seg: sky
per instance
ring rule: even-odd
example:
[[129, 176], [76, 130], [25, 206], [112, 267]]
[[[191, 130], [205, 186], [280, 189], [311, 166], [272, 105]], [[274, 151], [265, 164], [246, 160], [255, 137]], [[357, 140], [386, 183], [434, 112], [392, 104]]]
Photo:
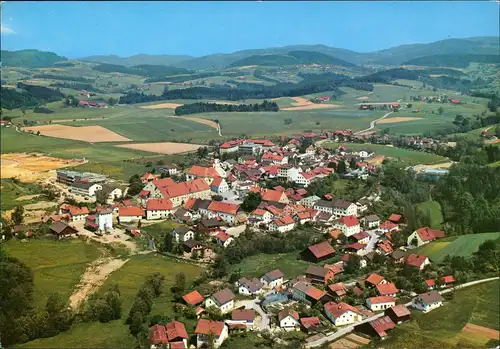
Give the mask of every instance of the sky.
[[298, 44], [320, 44], [362, 52], [369, 52], [404, 44], [425, 43], [451, 38], [462, 38], [476, 36], [499, 36], [499, 4], [493, 1], [449, 2], [403, 1], [339, 2], [268, 2], [264, 1], [254, 2], [87, 2], [83, 1], [67, 2], [17, 2], [1, 1], [1, 45], [3, 50], [36, 49], [53, 52], [71, 58], [113, 54], [124, 57], [140, 53], [201, 56], [216, 53], [227, 53], [247, 49], [273, 47]]

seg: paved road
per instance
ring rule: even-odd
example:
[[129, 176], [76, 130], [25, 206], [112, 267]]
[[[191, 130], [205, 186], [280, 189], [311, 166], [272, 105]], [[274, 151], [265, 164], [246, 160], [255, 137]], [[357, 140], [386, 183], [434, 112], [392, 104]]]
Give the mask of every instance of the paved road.
[[370, 122], [370, 127], [364, 130], [354, 133], [354, 135], [360, 134], [371, 130], [374, 128], [377, 122], [385, 118], [394, 112], [392, 112], [392, 111], [388, 113], [387, 113], [383, 116], [380, 118]]
[[256, 299], [252, 300], [241, 300], [236, 302], [235, 304], [235, 308], [238, 308], [244, 306], [246, 310], [247, 309], [252, 309], [256, 311], [260, 315], [261, 319], [259, 326], [260, 330], [262, 331], [267, 329], [268, 331], [270, 328], [270, 321], [269, 317], [263, 310], [260, 305], [260, 300]]
[[376, 230], [367, 230], [366, 232], [370, 235], [370, 239], [363, 252], [362, 251], [362, 255], [365, 255], [373, 251], [375, 247], [375, 246], [379, 239], [379, 235], [376, 232]]
[[[327, 342], [331, 342], [344, 335], [354, 330], [354, 327], [360, 324], [368, 322], [384, 316], [384, 313], [382, 312], [355, 324], [343, 327], [336, 332], [328, 335], [313, 342], [306, 343], [304, 348], [311, 348], [320, 346]], [[439, 294], [445, 294], [453, 291], [459, 289], [474, 285], [499, 279], [499, 277], [495, 277], [491, 278], [478, 280], [459, 285], [456, 287], [440, 291]], [[406, 302], [405, 306], [410, 306], [412, 302], [411, 301], [407, 303]]]

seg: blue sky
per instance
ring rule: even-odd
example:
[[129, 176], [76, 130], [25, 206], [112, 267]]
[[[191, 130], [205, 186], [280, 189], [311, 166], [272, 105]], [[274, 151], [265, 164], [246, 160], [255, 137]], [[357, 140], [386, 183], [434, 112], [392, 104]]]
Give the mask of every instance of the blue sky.
[[187, 55], [200, 56], [215, 53], [227, 53], [245, 49], [262, 48], [295, 44], [321, 44], [363, 52], [367, 52], [404, 44], [425, 43], [452, 37], [456, 38], [476, 36], [497, 36], [499, 28], [499, 5], [494, 2], [425, 2], [421, 1], [405, 2], [168, 2], [2, 2], [2, 49], [13, 50], [32, 48], [50, 51], [73, 58], [99, 54], [115, 54], [121, 56], [128, 56], [141, 53]]

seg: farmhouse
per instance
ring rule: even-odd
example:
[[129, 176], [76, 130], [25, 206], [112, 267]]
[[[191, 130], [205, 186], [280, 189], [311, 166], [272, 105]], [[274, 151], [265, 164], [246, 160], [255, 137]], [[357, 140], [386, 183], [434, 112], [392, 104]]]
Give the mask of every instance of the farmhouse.
[[182, 297], [186, 304], [193, 306], [194, 306], [203, 302], [205, 300], [204, 299], [198, 291], [195, 290], [187, 294]]
[[309, 246], [304, 253], [305, 258], [314, 262], [316, 262], [327, 259], [331, 257], [335, 254], [335, 251], [328, 241], [324, 241], [324, 242], [319, 243]]
[[328, 290], [337, 297], [339, 298], [343, 298], [347, 293], [347, 290], [344, 284], [340, 282], [341, 283], [329, 284], [328, 286]]
[[184, 242], [185, 242], [191, 239], [194, 239], [194, 233], [189, 227], [185, 226], [179, 226], [172, 230], [173, 237], [177, 243]]
[[217, 243], [225, 248], [225, 247], [229, 246], [234, 239], [232, 236], [227, 233], [223, 231], [220, 231], [215, 237]]
[[283, 330], [288, 331], [296, 330], [300, 327], [299, 320], [300, 318], [298, 313], [294, 310], [288, 308], [281, 311], [280, 311], [278, 315], [279, 325]]
[[243, 325], [248, 328], [253, 326], [256, 315], [255, 310], [251, 309], [234, 309], [231, 315], [231, 324], [236, 325]]
[[107, 231], [113, 228], [113, 213], [112, 209], [100, 209], [93, 215], [87, 215], [85, 223], [85, 227], [93, 229], [97, 229], [101, 231]]
[[387, 283], [387, 282], [384, 277], [376, 273], [372, 273], [366, 278], [365, 283], [366, 284], [367, 284], [370, 286], [376, 286], [378, 285]]
[[301, 199], [299, 202], [302, 205], [307, 208], [313, 208], [316, 202], [320, 200], [321, 200], [321, 198], [317, 196], [313, 195]]
[[211, 248], [207, 246], [204, 243], [191, 239], [188, 240], [182, 243], [182, 246], [185, 252], [190, 253], [191, 255], [196, 251], [198, 252], [203, 250], [203, 254], [204, 252], [206, 254], [211, 253]]
[[79, 233], [77, 232], [79, 231], [72, 227], [61, 221], [55, 221], [57, 222], [53, 222], [51, 226], [51, 230], [52, 234], [56, 235], [59, 240], [62, 237], [73, 235]]
[[414, 254], [409, 254], [406, 259], [406, 264], [417, 268], [422, 271], [425, 267], [425, 266], [430, 264], [430, 263], [429, 259], [425, 256]]
[[168, 341], [165, 326], [160, 324], [156, 324], [149, 328], [149, 337], [151, 345], [151, 348], [153, 349], [157, 348], [157, 346], [167, 345]]
[[377, 228], [380, 224], [380, 218], [376, 215], [369, 215], [367, 216], [362, 218], [361, 221], [366, 229], [370, 229]]
[[150, 182], [154, 180], [157, 180], [159, 176], [157, 175], [152, 174], [148, 172], [146, 172], [140, 179], [142, 184], [148, 184], [146, 183]]
[[332, 321], [335, 326], [339, 326], [351, 324], [361, 321], [362, 317], [359, 309], [348, 304], [343, 302], [336, 303], [334, 302], [329, 302], [324, 305], [325, 314], [328, 319]]
[[[211, 184], [214, 178], [217, 177], [221, 177], [222, 175], [218, 173], [218, 171], [213, 167], [206, 167], [195, 165], [193, 165], [188, 171], [186, 174], [186, 180], [189, 181], [199, 178], [205, 179], [204, 180], [208, 183], [206, 184]], [[225, 178], [225, 174], [224, 172], [224, 176]]]
[[379, 296], [377, 297], [371, 297], [366, 300], [366, 304], [369, 309], [373, 311], [385, 310], [386, 309], [394, 306], [395, 305], [395, 301], [394, 297], [390, 296]]
[[352, 236], [357, 243], [362, 244], [368, 244], [368, 243], [370, 239], [370, 235], [366, 232], [360, 232], [353, 235]]
[[262, 209], [257, 208], [250, 214], [249, 221], [254, 224], [257, 225], [263, 224], [267, 224], [271, 221], [273, 216], [269, 211]]
[[178, 321], [173, 321], [166, 324], [165, 326], [168, 343], [170, 348], [176, 348], [178, 347], [187, 348], [187, 341], [189, 337], [185, 328], [184, 324]]
[[139, 221], [143, 218], [144, 214], [144, 210], [142, 208], [138, 207], [120, 207], [118, 213], [118, 219], [120, 223]]
[[334, 221], [334, 227], [335, 227], [341, 230], [344, 235], [349, 237], [360, 232], [360, 226], [359, 222], [356, 218], [356, 217], [352, 215], [350, 216], [344, 216]]
[[229, 190], [229, 186], [225, 179], [221, 177], [215, 177], [211, 183], [210, 186], [211, 191], [218, 194], [224, 193], [228, 191]]
[[442, 306], [443, 299], [439, 292], [435, 291], [431, 291], [429, 292], [423, 293], [414, 298], [412, 302], [412, 306], [417, 309], [421, 310], [426, 313], [438, 307]]
[[386, 283], [384, 284], [380, 284], [376, 285], [377, 294], [381, 296], [387, 296], [396, 297], [396, 296], [399, 291], [395, 285], [394, 283]]
[[276, 288], [282, 285], [284, 280], [284, 275], [280, 270], [276, 269], [267, 273], [263, 276], [261, 277], [260, 281], [264, 284], [271, 288]]
[[272, 231], [278, 231], [282, 233], [290, 231], [294, 229], [295, 227], [295, 222], [292, 217], [288, 216], [284, 216], [286, 217], [279, 218], [272, 221], [269, 225], [269, 230]]
[[196, 347], [199, 348], [206, 346], [207, 348], [210, 344], [209, 342], [214, 335], [214, 347], [217, 348], [221, 346], [221, 345], [228, 336], [228, 328], [223, 321], [214, 321], [206, 319], [199, 319], [198, 323], [194, 332], [196, 334], [197, 340]]
[[173, 211], [173, 205], [171, 201], [167, 199], [149, 199], [146, 204], [146, 219], [149, 220], [162, 219], [169, 218]]
[[225, 288], [213, 294], [213, 295], [206, 299], [205, 304], [205, 308], [214, 307], [220, 310], [223, 314], [228, 312], [232, 310], [234, 305], [234, 301], [235, 297], [231, 290], [227, 288]]
[[320, 284], [327, 285], [329, 280], [333, 281], [335, 274], [331, 269], [326, 268], [319, 266], [314, 265], [310, 265], [307, 269], [305, 273], [307, 278], [311, 280], [311, 282]]
[[239, 205], [231, 203], [225, 202], [212, 201], [207, 209], [209, 218], [217, 218], [227, 223], [227, 224], [234, 225], [236, 222], [236, 216], [240, 208]]
[[71, 205], [64, 203], [60, 206], [59, 213], [58, 211], [59, 215], [65, 214], [69, 214], [71, 217], [72, 222], [84, 220], [88, 216], [89, 212], [88, 208], [86, 206], [80, 207]]
[[310, 333], [316, 330], [317, 330], [321, 323], [319, 318], [317, 317], [307, 317], [305, 318], [301, 318], [300, 321], [301, 324], [306, 333]]
[[407, 246], [414, 246], [418, 247], [428, 243], [439, 238], [443, 238], [446, 234], [444, 232], [437, 229], [432, 229], [428, 227], [422, 227], [413, 232], [407, 239]]
[[384, 316], [376, 319], [366, 323], [361, 324], [355, 327], [355, 330], [370, 336], [375, 336], [381, 339], [387, 338], [387, 331], [396, 327], [396, 325], [389, 316]]
[[395, 324], [399, 324], [405, 322], [409, 320], [411, 316], [410, 312], [406, 306], [401, 304], [402, 305], [397, 305], [388, 309], [385, 310], [385, 315], [390, 317]]
[[144, 188], [146, 191], [149, 184], [153, 184], [153, 189], [150, 196], [165, 199], [170, 199], [175, 207], [182, 205], [190, 198], [210, 199], [211, 194], [210, 187], [205, 180], [198, 178], [191, 181], [185, 182], [175, 183], [170, 179], [174, 183], [158, 186], [157, 182], [165, 180], [163, 179], [151, 182]]
[[239, 294], [250, 295], [259, 294], [263, 292], [263, 289], [264, 285], [260, 280], [256, 278], [250, 279], [244, 278], [240, 278], [236, 283], [237, 288], [238, 286], [238, 292]]

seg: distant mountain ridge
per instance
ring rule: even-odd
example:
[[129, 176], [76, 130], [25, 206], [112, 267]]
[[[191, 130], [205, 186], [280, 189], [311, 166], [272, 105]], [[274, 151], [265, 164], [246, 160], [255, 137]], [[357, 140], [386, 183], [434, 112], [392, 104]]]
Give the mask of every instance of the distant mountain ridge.
[[[128, 57], [120, 57], [115, 55], [103, 56], [91, 56], [82, 58], [79, 60], [102, 63], [121, 65], [128, 67], [140, 65], [158, 65], [171, 66], [193, 70], [214, 69], [227, 68], [239, 61], [252, 56], [267, 55], [288, 55], [293, 51], [306, 51], [312, 53], [319, 53], [350, 64], [359, 65], [388, 65], [397, 66], [409, 61], [429, 56], [444, 55], [500, 55], [499, 37], [473, 37], [471, 38], [442, 40], [426, 44], [415, 44], [403, 45], [368, 53], [362, 53], [340, 48], [336, 48], [323, 45], [295, 45], [280, 47], [244, 50], [226, 54], [218, 53], [200, 57], [165, 55], [153, 55], [141, 54]], [[4, 60], [4, 51], [2, 51], [2, 60]]]
[[64, 61], [68, 61], [66, 57], [60, 56], [52, 52], [47, 52], [34, 49], [25, 49], [27, 50], [11, 51], [1, 50], [1, 58], [2, 66], [19, 66], [29, 68], [44, 68], [53, 67], [55, 63]]

